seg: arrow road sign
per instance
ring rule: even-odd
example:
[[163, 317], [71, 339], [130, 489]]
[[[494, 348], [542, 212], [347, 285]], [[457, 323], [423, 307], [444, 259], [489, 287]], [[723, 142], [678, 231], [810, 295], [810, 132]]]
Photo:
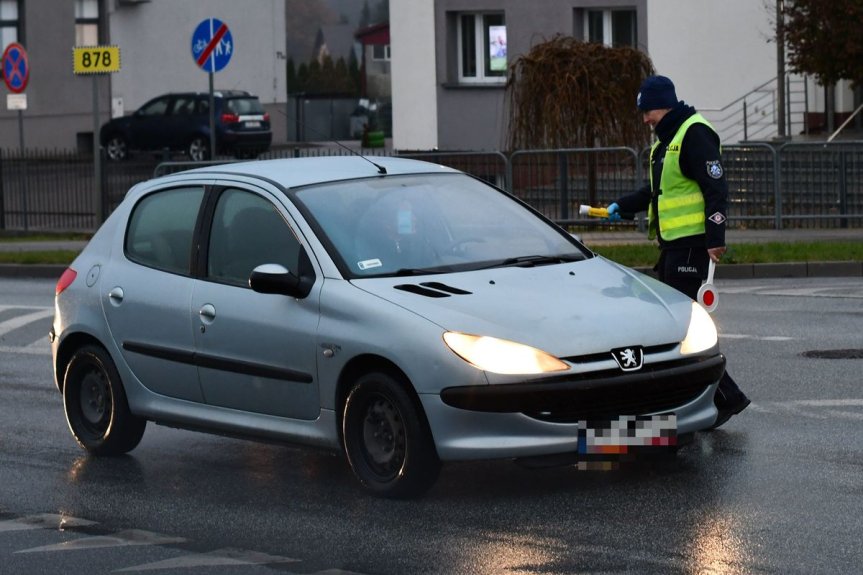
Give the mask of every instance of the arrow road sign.
[[205, 71], [213, 73], [221, 70], [227, 65], [233, 52], [233, 42], [231, 33], [226, 24], [215, 18], [211, 18], [202, 21], [196, 28], [192, 37], [192, 54], [198, 66]]
[[3, 53], [2, 58], [2, 66], [4, 81], [11, 92], [15, 93], [21, 93], [26, 89], [29, 77], [29, 66], [27, 54], [23, 46], [18, 43], [14, 42], [9, 44]]

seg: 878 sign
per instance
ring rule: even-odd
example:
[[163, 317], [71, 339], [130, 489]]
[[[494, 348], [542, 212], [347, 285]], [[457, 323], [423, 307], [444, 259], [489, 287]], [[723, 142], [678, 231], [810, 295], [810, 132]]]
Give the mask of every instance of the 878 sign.
[[93, 74], [119, 72], [120, 68], [120, 51], [118, 46], [88, 46], [73, 48], [73, 70], [75, 74]]

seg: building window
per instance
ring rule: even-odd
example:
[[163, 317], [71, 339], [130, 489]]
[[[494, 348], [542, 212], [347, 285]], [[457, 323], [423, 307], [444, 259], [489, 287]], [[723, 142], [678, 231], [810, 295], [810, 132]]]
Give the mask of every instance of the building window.
[[507, 38], [505, 21], [503, 13], [481, 13], [479, 14], [459, 14], [458, 21], [459, 81], [466, 83], [504, 83], [506, 79], [507, 65]]
[[0, 0], [0, 55], [10, 43], [16, 42], [20, 42], [20, 36], [19, 32], [20, 22], [19, 17], [20, 11], [19, 4], [19, 0]]
[[99, 44], [99, 0], [75, 0], [75, 20], [76, 46], [94, 46]]
[[389, 61], [391, 58], [391, 48], [389, 44], [381, 45], [375, 44], [372, 48], [372, 59], [376, 61]]
[[636, 10], [587, 10], [585, 15], [584, 22], [585, 27], [584, 34], [585, 39], [589, 42], [601, 43], [605, 45], [617, 47], [622, 46], [637, 47]]

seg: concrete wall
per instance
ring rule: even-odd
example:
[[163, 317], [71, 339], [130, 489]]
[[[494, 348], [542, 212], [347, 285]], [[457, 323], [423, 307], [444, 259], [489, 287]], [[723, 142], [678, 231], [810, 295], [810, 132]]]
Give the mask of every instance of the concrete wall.
[[[73, 69], [72, 49], [75, 44], [75, 26], [74, 3], [51, 0], [29, 0], [23, 3], [25, 30], [23, 43], [27, 52], [30, 70], [28, 86], [25, 91], [29, 108], [21, 113], [25, 147], [75, 149], [78, 133], [93, 132], [93, 77], [74, 76]], [[0, 93], [0, 148], [19, 148], [19, 116], [17, 111], [8, 111], [6, 104], [7, 89], [3, 84]], [[100, 78], [100, 108], [104, 111], [108, 108], [107, 81]], [[106, 112], [101, 120], [108, 117]]]
[[[397, 0], [390, 3], [391, 66], [393, 82], [393, 147], [403, 150], [425, 150], [438, 148], [438, 107], [436, 86], [435, 53], [434, 2], [430, 0]], [[396, 79], [398, 79], [398, 92], [396, 93]]]
[[[283, 0], [255, 0], [249, 3], [230, 0], [185, 1], [161, 0], [129, 4], [114, 0], [106, 0], [109, 42], [121, 48], [121, 72], [98, 77], [100, 124], [110, 117], [112, 98], [122, 98], [124, 113], [130, 113], [150, 98], [166, 92], [181, 90], [208, 91], [208, 74], [196, 66], [191, 51], [191, 38], [197, 24], [207, 18], [214, 17], [228, 23], [236, 50], [227, 66], [213, 77], [216, 89], [244, 89], [256, 94], [271, 114], [275, 143], [286, 140], [286, 122], [283, 113], [287, 100], [285, 46], [285, 4]], [[23, 2], [26, 44], [31, 70], [27, 91], [28, 109], [24, 114], [25, 147], [76, 149], [81, 137], [93, 132], [93, 76], [74, 76], [72, 54], [75, 43], [74, 1], [28, 0]], [[6, 110], [5, 85], [0, 92], [0, 148], [18, 148], [18, 114]]]

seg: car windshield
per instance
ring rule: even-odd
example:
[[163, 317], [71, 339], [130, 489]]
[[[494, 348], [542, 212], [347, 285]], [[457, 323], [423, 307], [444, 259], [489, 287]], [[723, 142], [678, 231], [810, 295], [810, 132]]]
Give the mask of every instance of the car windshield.
[[463, 174], [423, 174], [407, 176], [394, 176], [306, 187], [293, 192], [297, 203], [332, 254], [343, 275], [350, 278], [451, 272], [510, 265], [525, 266], [544, 265], [584, 259], [592, 256], [568, 234], [545, 221], [508, 195], [478, 180]]
[[229, 98], [225, 103], [227, 110], [236, 115], [259, 115], [264, 113], [263, 107], [257, 98]]

